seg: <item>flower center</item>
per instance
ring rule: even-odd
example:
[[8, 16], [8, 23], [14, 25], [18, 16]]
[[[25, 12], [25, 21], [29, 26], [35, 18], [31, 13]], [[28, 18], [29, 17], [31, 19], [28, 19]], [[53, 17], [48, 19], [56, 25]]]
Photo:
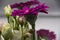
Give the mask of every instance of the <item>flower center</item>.
[[29, 12], [29, 10], [24, 11], [27, 12]]

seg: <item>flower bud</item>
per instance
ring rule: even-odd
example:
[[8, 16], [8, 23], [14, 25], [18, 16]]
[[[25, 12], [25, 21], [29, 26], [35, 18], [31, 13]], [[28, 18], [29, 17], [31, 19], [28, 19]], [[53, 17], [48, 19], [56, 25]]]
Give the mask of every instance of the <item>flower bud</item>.
[[24, 37], [26, 38], [31, 36], [31, 33], [27, 32]]
[[20, 24], [21, 23], [25, 23], [26, 21], [25, 17], [23, 16], [22, 15], [19, 19]]
[[9, 17], [11, 15], [12, 11], [11, 7], [9, 6], [11, 5], [9, 5], [5, 7], [4, 10], [6, 17]]

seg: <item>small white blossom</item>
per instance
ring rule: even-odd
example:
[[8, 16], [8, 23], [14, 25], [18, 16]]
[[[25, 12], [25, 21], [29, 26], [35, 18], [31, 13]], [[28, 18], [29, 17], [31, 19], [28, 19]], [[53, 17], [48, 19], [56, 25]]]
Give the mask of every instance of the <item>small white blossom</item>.
[[6, 16], [10, 16], [12, 12], [12, 10], [10, 6], [11, 5], [9, 5], [5, 7], [4, 10]]

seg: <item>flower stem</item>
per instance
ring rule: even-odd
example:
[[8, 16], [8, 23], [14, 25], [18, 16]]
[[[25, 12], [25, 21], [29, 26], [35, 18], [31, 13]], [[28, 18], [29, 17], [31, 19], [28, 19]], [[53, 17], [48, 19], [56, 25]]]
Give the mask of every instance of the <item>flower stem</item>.
[[0, 32], [0, 40], [1, 38], [1, 30]]
[[7, 19], [9, 24], [9, 17]]
[[16, 23], [14, 18], [14, 28], [16, 24]]
[[33, 40], [35, 40], [35, 24], [33, 24], [32, 27], [33, 31], [34, 29], [33, 36]]
[[17, 21], [16, 17], [14, 17], [14, 28], [15, 30], [19, 30], [19, 23]]
[[22, 39], [20, 40], [24, 40], [24, 35], [23, 30], [23, 26], [21, 26], [22, 35]]

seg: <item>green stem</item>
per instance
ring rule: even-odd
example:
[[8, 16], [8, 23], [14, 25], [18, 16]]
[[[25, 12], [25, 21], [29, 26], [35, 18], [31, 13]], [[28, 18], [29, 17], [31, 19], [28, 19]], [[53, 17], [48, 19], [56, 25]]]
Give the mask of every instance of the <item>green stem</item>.
[[9, 17], [7, 19], [9, 24]]
[[19, 30], [19, 23], [18, 23], [16, 18], [14, 16], [14, 28], [15, 30]]
[[22, 35], [22, 39], [20, 40], [24, 40], [24, 35], [23, 30], [23, 26], [21, 26]]
[[14, 18], [14, 28], [16, 24], [16, 23]]
[[0, 32], [0, 40], [1, 38], [1, 30]]
[[27, 21], [24, 26], [25, 26], [26, 30], [27, 32], [29, 28], [28, 23]]
[[0, 34], [1, 36], [1, 32], [0, 30]]
[[35, 40], [35, 24], [32, 24], [32, 29], [34, 30], [33, 35], [33, 40]]

